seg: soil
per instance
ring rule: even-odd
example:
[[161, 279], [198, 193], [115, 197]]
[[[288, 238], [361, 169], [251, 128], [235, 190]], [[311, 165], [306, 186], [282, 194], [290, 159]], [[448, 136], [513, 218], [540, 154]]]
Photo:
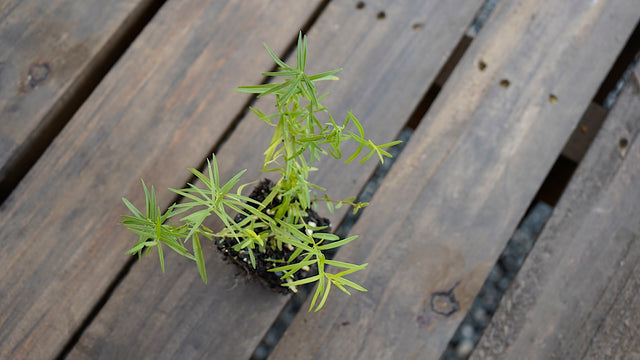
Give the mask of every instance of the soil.
[[[244, 249], [239, 252], [233, 249], [233, 246], [238, 243], [232, 238], [219, 238], [217, 241], [217, 247], [225, 256], [225, 258], [230, 260], [242, 268], [252, 277], [257, 279], [266, 286], [274, 291], [285, 294], [292, 292], [288, 287], [282, 286], [283, 282], [280, 278], [283, 274], [282, 272], [271, 272], [267, 270], [284, 265], [281, 263], [275, 263], [267, 259], [274, 259], [287, 261], [294, 251], [283, 246], [282, 252], [277, 249], [273, 250], [270, 246], [266, 246], [265, 254], [254, 250], [254, 255], [256, 263], [256, 268], [253, 268], [249, 255], [248, 250]], [[272, 186], [274, 185], [272, 181], [268, 179], [263, 179], [253, 190], [249, 197], [257, 201], [262, 202], [270, 193]], [[311, 209], [307, 209], [308, 216], [303, 220], [306, 222], [315, 222], [317, 227], [326, 226], [328, 227], [321, 232], [331, 232], [329, 219], [319, 216], [316, 212]], [[295, 273], [293, 280], [297, 280], [315, 275], [318, 270], [314, 267], [309, 267], [309, 270], [301, 270]], [[276, 199], [263, 210], [266, 215], [271, 208], [279, 205], [279, 201]], [[239, 213], [235, 218], [236, 223], [241, 221], [246, 217]], [[300, 255], [294, 262], [302, 260]], [[268, 239], [267, 242], [274, 240]]]

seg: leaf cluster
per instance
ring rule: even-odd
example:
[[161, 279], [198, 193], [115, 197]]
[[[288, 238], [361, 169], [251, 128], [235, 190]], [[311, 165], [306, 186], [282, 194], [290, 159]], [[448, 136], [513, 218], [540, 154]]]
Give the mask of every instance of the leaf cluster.
[[[312, 189], [325, 191], [325, 189], [309, 182], [309, 173], [318, 170], [314, 165], [323, 155], [329, 154], [338, 160], [343, 157], [341, 147], [344, 141], [356, 141], [357, 149], [345, 160], [346, 164], [356, 159], [365, 150], [369, 152], [360, 160], [361, 164], [376, 154], [382, 164], [385, 157], [392, 157], [385, 149], [399, 143], [398, 141], [377, 145], [365, 136], [363, 127], [359, 120], [350, 111], [342, 124], [338, 124], [333, 117], [319, 102], [327, 95], [319, 96], [315, 82], [339, 79], [334, 75], [342, 69], [333, 70], [313, 75], [306, 75], [307, 38], [300, 33], [298, 39], [296, 67], [290, 66], [278, 58], [265, 43], [265, 48], [278, 67], [278, 71], [262, 73], [265, 77], [284, 78], [283, 82], [276, 82], [252, 86], [240, 86], [236, 91], [256, 94], [260, 97], [274, 94], [276, 99], [275, 112], [267, 114], [258, 109], [251, 108], [252, 112], [274, 129], [270, 144], [265, 152], [263, 171], [280, 173], [282, 179], [275, 185], [283, 188], [279, 191], [285, 198], [285, 203], [297, 197], [304, 210], [310, 206]], [[325, 114], [329, 121], [324, 123], [317, 118], [319, 113]], [[363, 208], [364, 204], [358, 204], [355, 209]], [[352, 124], [355, 129], [348, 128]]]
[[[309, 173], [318, 170], [314, 165], [323, 156], [329, 155], [340, 160], [343, 156], [341, 148], [344, 141], [355, 141], [358, 147], [344, 162], [350, 162], [366, 151], [360, 162], [364, 162], [375, 155], [382, 163], [390, 154], [384, 149], [399, 143], [394, 142], [378, 145], [366, 138], [361, 122], [349, 111], [343, 124], [338, 124], [320, 102], [326, 95], [319, 96], [315, 82], [335, 79], [339, 69], [312, 75], [306, 75], [307, 39], [300, 33], [298, 38], [297, 59], [295, 68], [280, 60], [265, 44], [266, 50], [278, 67], [277, 71], [262, 74], [283, 80], [279, 82], [236, 88], [238, 92], [253, 93], [259, 96], [274, 95], [276, 100], [275, 112], [267, 114], [257, 109], [251, 109], [263, 122], [273, 128], [273, 135], [269, 146], [264, 153], [263, 171], [278, 173], [279, 179], [262, 202], [241, 194], [248, 184], [237, 186], [244, 169], [222, 185], [220, 181], [217, 160], [214, 154], [203, 173], [195, 169], [188, 169], [203, 185], [188, 184], [185, 189], [169, 189], [183, 199], [163, 213], [157, 203], [154, 188], [149, 189], [143, 181], [146, 209], [144, 213], [127, 200], [122, 199], [133, 215], [125, 215], [122, 223], [139, 237], [137, 242], [127, 253], [140, 256], [156, 248], [164, 273], [164, 246], [195, 262], [203, 281], [207, 283], [207, 274], [200, 240], [204, 238], [211, 240], [233, 238], [235, 251], [248, 251], [252, 267], [256, 267], [256, 252], [264, 253], [267, 248], [282, 250], [283, 246], [294, 250], [287, 261], [273, 260], [279, 264], [268, 271], [281, 273], [282, 285], [296, 292], [297, 286], [313, 283], [317, 284], [310, 309], [319, 310], [324, 306], [332, 285], [350, 295], [349, 289], [367, 291], [363, 287], [347, 279], [346, 276], [365, 268], [367, 264], [357, 265], [329, 259], [324, 255], [327, 251], [348, 244], [358, 236], [352, 236], [345, 239], [322, 231], [327, 229], [306, 221], [311, 202], [325, 202], [330, 211], [345, 205], [353, 206], [354, 212], [368, 204], [356, 202], [355, 198], [334, 201], [326, 194], [320, 197], [314, 192], [327, 190], [309, 181]], [[225, 228], [216, 232], [204, 225], [210, 215], [219, 218]], [[316, 275], [296, 280], [293, 275], [311, 266], [318, 269]], [[334, 274], [326, 270], [328, 266], [338, 269]], [[318, 119], [321, 114], [329, 120], [323, 122]], [[179, 224], [172, 224], [176, 218]]]

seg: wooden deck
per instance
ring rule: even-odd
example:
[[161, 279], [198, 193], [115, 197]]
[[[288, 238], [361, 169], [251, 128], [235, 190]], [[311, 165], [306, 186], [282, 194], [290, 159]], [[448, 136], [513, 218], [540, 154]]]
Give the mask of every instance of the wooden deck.
[[[549, 220], [472, 354], [473, 359], [639, 359], [640, 351], [640, 65], [632, 71], [611, 111], [602, 107], [598, 96], [626, 65], [623, 49], [638, 52], [639, 0], [501, 0], [477, 33], [469, 31], [485, 0], [249, 1], [54, 0], [7, 0], [0, 6], [0, 209], [0, 359], [248, 359], [290, 299], [250, 282], [234, 265], [224, 262], [212, 243], [206, 249], [209, 284], [203, 284], [192, 262], [167, 254], [164, 275], [155, 256], [138, 262], [125, 254], [136, 238], [117, 222], [126, 211], [121, 196], [141, 205], [140, 177], [154, 185], [165, 207], [175, 200], [168, 191], [190, 181], [186, 168], [199, 167], [214, 150], [224, 178], [246, 168], [245, 180], [260, 178], [261, 154], [271, 138], [246, 110], [255, 98], [230, 91], [237, 86], [264, 82], [260, 73], [274, 67], [261, 44], [266, 43], [281, 57], [290, 57], [300, 28], [308, 34], [310, 73], [342, 67], [341, 80], [321, 87], [332, 94], [324, 103], [338, 117], [353, 109], [376, 142], [390, 141], [408, 127], [413, 134], [351, 232], [362, 237], [338, 252], [337, 258], [370, 265], [354, 277], [370, 291], [348, 297], [336, 291], [320, 313], [299, 312], [271, 354], [272, 359], [439, 359], [508, 241], [538, 192], [560, 155], [580, 163]], [[359, 194], [377, 169], [373, 161], [358, 167], [328, 160], [314, 180], [338, 198]], [[437, 294], [460, 307], [449, 315], [431, 304]], [[338, 227], [349, 210], [344, 208], [329, 217]], [[257, 107], [271, 106], [259, 99]]]

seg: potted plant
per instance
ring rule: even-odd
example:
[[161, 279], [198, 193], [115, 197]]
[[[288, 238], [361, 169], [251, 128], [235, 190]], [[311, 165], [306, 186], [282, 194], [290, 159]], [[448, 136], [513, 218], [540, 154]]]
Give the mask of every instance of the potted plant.
[[[186, 189], [169, 189], [183, 198], [181, 202], [171, 205], [164, 214], [157, 205], [154, 187], [149, 188], [142, 182], [146, 200], [146, 213], [141, 211], [123, 197], [123, 201], [133, 215], [123, 215], [122, 224], [139, 236], [139, 241], [126, 253], [140, 256], [156, 248], [161, 268], [164, 273], [163, 251], [166, 247], [195, 262], [203, 281], [208, 282], [201, 242], [203, 238], [216, 241], [218, 249], [230, 259], [248, 271], [256, 274], [272, 289], [296, 292], [299, 285], [318, 283], [309, 310], [322, 308], [333, 285], [348, 294], [350, 289], [366, 291], [363, 287], [347, 279], [347, 275], [365, 268], [367, 264], [358, 265], [329, 259], [326, 253], [358, 238], [353, 236], [342, 239], [331, 233], [329, 221], [319, 216], [314, 208], [323, 201], [329, 210], [349, 204], [355, 212], [368, 204], [356, 202], [355, 197], [337, 201], [327, 195], [317, 196], [315, 192], [326, 192], [324, 188], [309, 181], [309, 173], [319, 170], [313, 166], [322, 156], [330, 155], [338, 159], [342, 159], [341, 144], [345, 141], [355, 141], [359, 147], [344, 161], [350, 163], [365, 150], [369, 152], [359, 161], [363, 162], [375, 155], [382, 162], [391, 155], [384, 149], [399, 143], [399, 140], [378, 146], [365, 137], [362, 125], [350, 111], [342, 124], [338, 124], [320, 103], [324, 96], [319, 96], [314, 83], [326, 80], [337, 80], [336, 74], [340, 69], [312, 75], [305, 74], [307, 39], [300, 33], [298, 37], [296, 66], [292, 67], [283, 62], [265, 45], [266, 50], [278, 66], [278, 71], [262, 73], [268, 77], [285, 78], [282, 82], [240, 87], [235, 91], [275, 97], [275, 113], [267, 114], [252, 107], [252, 111], [263, 122], [273, 128], [272, 141], [266, 150], [262, 171], [279, 174], [278, 181], [264, 180], [237, 186], [243, 170], [224, 183], [220, 179], [215, 155], [208, 161], [204, 172], [194, 169], [188, 169], [201, 181], [201, 185], [189, 184]], [[211, 216], [217, 216], [225, 226], [216, 232], [206, 226], [205, 221]], [[256, 185], [248, 197], [241, 193], [248, 185]], [[334, 273], [328, 272], [327, 265], [340, 270]], [[329, 120], [323, 123], [317, 117], [324, 116]]]

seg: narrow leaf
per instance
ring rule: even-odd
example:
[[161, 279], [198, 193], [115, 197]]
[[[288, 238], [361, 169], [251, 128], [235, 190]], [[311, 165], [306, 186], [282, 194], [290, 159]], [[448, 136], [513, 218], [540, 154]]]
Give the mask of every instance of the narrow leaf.
[[265, 44], [263, 44], [270, 56], [277, 65], [284, 69], [289, 68], [290, 68], [287, 64], [283, 62], [280, 58], [275, 55], [269, 47]]
[[339, 72], [343, 69], [335, 69], [337, 70], [333, 70], [309, 76], [309, 80], [313, 81], [334, 80], [338, 80], [339, 78], [335, 76], [333, 76], [334, 74]]
[[164, 274], [165, 271], [164, 260], [162, 246], [160, 242], [158, 242], [157, 245], [157, 250], [158, 252], [161, 269]]
[[139, 210], [131, 203], [125, 198], [123, 196], [122, 200], [129, 210], [137, 217], [143, 217], [143, 216]]
[[343, 246], [359, 237], [356, 235], [357, 236], [352, 236], [339, 241], [336, 241], [323, 245], [317, 247], [321, 250], [326, 250], [335, 248]]
[[270, 76], [274, 77], [279, 76], [295, 76], [299, 74], [300, 72], [301, 71], [293, 70], [286, 70], [288, 71], [269, 72], [263, 72], [262, 75], [265, 76]]
[[321, 278], [320, 275], [316, 275], [311, 277], [301, 279], [287, 283], [288, 284], [283, 284], [283, 286], [297, 286], [306, 284], [311, 283], [317, 281]]
[[205, 284], [207, 283], [207, 276], [205, 266], [204, 257], [202, 251], [201, 245], [197, 233], [192, 237], [192, 241], [194, 252], [195, 258], [198, 270], [202, 279]]

